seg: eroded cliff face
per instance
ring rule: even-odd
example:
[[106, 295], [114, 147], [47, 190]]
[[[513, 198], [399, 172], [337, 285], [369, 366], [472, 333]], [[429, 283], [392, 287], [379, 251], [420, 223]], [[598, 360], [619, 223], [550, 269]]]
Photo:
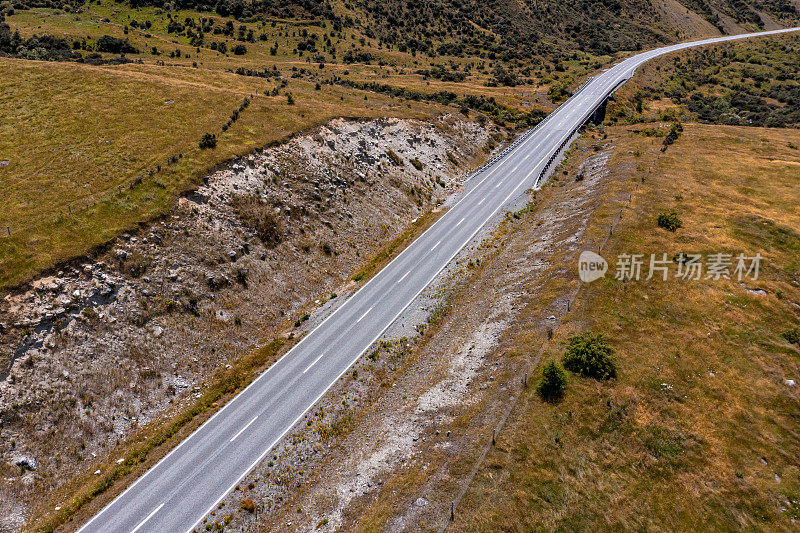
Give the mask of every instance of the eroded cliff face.
[[458, 189], [467, 169], [480, 163], [505, 134], [497, 129], [445, 115], [435, 123], [390, 119], [361, 122], [335, 120], [313, 133], [251, 155], [209, 176], [201, 188], [179, 201], [170, 215], [141, 229], [136, 235], [123, 235], [97, 256], [76, 262], [0, 298], [0, 470], [0, 529], [16, 529], [24, 524], [36, 499], [81, 473], [93, 472], [135, 428], [176, 412], [202, 393], [205, 379], [260, 342], [295, 330], [294, 321], [338, 293], [339, 297], [353, 287], [349, 275], [412, 222]]

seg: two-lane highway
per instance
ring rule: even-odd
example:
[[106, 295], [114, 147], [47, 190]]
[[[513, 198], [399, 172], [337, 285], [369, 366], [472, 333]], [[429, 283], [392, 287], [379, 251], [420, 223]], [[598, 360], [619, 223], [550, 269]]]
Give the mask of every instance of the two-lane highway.
[[80, 532], [182, 532], [192, 530], [267, 454], [275, 445], [378, 338], [465, 245], [506, 205], [526, 189], [537, 186], [541, 174], [550, 159], [618, 86], [631, 77], [638, 66], [656, 56], [694, 46], [800, 29], [796, 28], [679, 44], [633, 56], [594, 78], [496, 163], [474, 177], [463, 197], [429, 229], [249, 386], [82, 527]]

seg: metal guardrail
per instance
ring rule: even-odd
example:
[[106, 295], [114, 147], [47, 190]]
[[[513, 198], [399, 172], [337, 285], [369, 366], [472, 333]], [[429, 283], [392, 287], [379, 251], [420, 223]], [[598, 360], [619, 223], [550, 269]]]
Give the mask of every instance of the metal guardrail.
[[[586, 112], [578, 123], [576, 127], [571, 130], [570, 134], [557, 148], [551, 155], [536, 180], [534, 187], [538, 187], [540, 183], [547, 175], [551, 170], [553, 164], [561, 153], [564, 148], [570, 144], [575, 134], [588, 121], [590, 116], [596, 112], [610, 96], [614, 94], [629, 78], [622, 78], [608, 93], [604, 98], [594, 105]], [[595, 78], [593, 77], [587, 80], [573, 96], [576, 96]]]
[[[539, 122], [536, 126], [526, 131], [504, 150], [471, 174], [467, 180], [468, 181], [496, 163], [504, 157], [531, 135], [541, 128], [544, 124], [550, 120], [552, 116], [556, 113], [558, 109], [556, 109]], [[582, 85], [571, 97], [572, 98], [581, 93], [595, 77], [589, 77]]]

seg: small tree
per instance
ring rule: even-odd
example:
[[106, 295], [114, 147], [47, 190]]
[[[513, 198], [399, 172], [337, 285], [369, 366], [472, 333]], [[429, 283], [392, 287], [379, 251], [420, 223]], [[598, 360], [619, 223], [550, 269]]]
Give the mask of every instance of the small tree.
[[800, 346], [800, 328], [796, 327], [783, 333], [782, 336], [790, 343]]
[[205, 133], [199, 143], [199, 146], [201, 149], [212, 148], [212, 149], [216, 147], [217, 143], [216, 134]]
[[537, 385], [536, 389], [538, 394], [544, 401], [555, 402], [562, 398], [566, 387], [566, 374], [563, 368], [557, 362], [551, 361], [545, 365], [542, 371], [542, 376]]
[[669, 231], [675, 232], [678, 228], [682, 227], [682, 222], [678, 216], [677, 212], [675, 210], [671, 210], [671, 211], [659, 214], [657, 218], [657, 223], [659, 227], [666, 229]]
[[584, 376], [603, 380], [616, 377], [616, 363], [613, 350], [608, 344], [602, 334], [595, 334], [591, 332], [574, 335], [567, 341], [566, 352], [563, 359], [564, 367], [573, 372]]
[[294, 105], [295, 103], [295, 101], [293, 96], [291, 93], [287, 93], [287, 104], [290, 105]]

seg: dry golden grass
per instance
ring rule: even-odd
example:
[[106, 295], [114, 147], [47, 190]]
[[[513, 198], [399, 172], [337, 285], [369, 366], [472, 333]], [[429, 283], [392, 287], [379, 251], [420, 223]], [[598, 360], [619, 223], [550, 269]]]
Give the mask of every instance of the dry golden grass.
[[[284, 91], [292, 92], [296, 105], [288, 105], [286, 95], [268, 96], [263, 93], [275, 83], [219, 71], [143, 65], [110, 67], [0, 59], [0, 107], [5, 118], [0, 128], [0, 159], [9, 160], [0, 183], [1, 225], [5, 234], [0, 239], [0, 288], [26, 281], [39, 270], [84, 252], [145, 219], [167, 211], [177, 195], [215, 165], [339, 116], [360, 117], [398, 116], [424, 118], [442, 112], [441, 107], [418, 103], [406, 105], [381, 95], [370, 94], [332, 86], [317, 90], [308, 81], [292, 80]], [[246, 97], [253, 101], [226, 133], [220, 129]], [[201, 150], [197, 143], [205, 132], [216, 133], [219, 143], [215, 150]]]
[[[759, 281], [616, 281], [610, 278], [585, 286], [547, 349], [544, 360], [560, 358], [568, 335], [589, 329], [607, 334], [617, 353], [619, 378], [607, 384], [570, 375], [567, 395], [559, 405], [542, 404], [531, 388], [524, 393], [460, 507], [455, 530], [736, 530], [743, 529], [791, 530], [800, 514], [800, 444], [798, 392], [782, 381], [800, 376], [800, 352], [780, 335], [798, 322], [800, 255], [800, 214], [795, 207], [800, 200], [800, 154], [786, 145], [795, 136], [793, 131], [689, 125], [682, 137], [655, 164], [653, 173], [642, 183], [602, 254], [609, 259], [627, 253], [762, 253], [764, 263]], [[659, 150], [661, 141], [618, 129], [611, 130], [617, 152], [611, 166], [626, 176], [631, 191]], [[684, 224], [675, 234], [656, 228], [656, 214], [670, 208], [676, 208]], [[594, 235], [600, 239], [621, 207], [619, 203], [595, 212]], [[748, 292], [758, 287], [767, 294]]]
[[[441, 111], [442, 107], [394, 99], [323, 83], [320, 90], [314, 90], [315, 82], [338, 78], [355, 82], [375, 81], [425, 94], [441, 91], [493, 97], [502, 105], [525, 111], [546, 102], [547, 87], [553, 83], [570, 85], [613, 58], [583, 56], [562, 62], [567, 72], [551, 73], [533, 85], [514, 87], [486, 87], [494, 64], [477, 58], [436, 58], [435, 63], [463, 70], [473, 67], [464, 83], [425, 80], [417, 71], [431, 66], [432, 59], [382, 48], [377, 42], [352, 29], [333, 36], [332, 27], [289, 21], [259, 21], [246, 23], [257, 41], [246, 43], [245, 55], [222, 54], [206, 46], [223, 41], [231, 51], [241, 23], [234, 20], [235, 37], [205, 33], [205, 47], [191, 47], [189, 37], [167, 33], [167, 12], [151, 7], [132, 9], [123, 4], [104, 1], [87, 5], [81, 14], [46, 8], [19, 10], [6, 21], [25, 38], [45, 34], [60, 36], [70, 42], [85, 40], [90, 47], [104, 34], [127, 39], [142, 52], [128, 57], [136, 62], [115, 67], [0, 59], [0, 110], [6, 118], [0, 126], [0, 160], [9, 161], [0, 179], [0, 290], [23, 283], [45, 268], [84, 253], [122, 231], [166, 211], [178, 195], [217, 164], [337, 116], [358, 117], [395, 116], [426, 117]], [[320, 44], [328, 34], [337, 50], [337, 58], [322, 50], [297, 56], [302, 31], [318, 35]], [[277, 97], [265, 96], [279, 81], [233, 74], [240, 67], [257, 71], [277, 68], [290, 83]], [[373, 65], [340, 63], [342, 55], [355, 46], [374, 55]], [[220, 136], [220, 127], [247, 96], [254, 96], [253, 103], [229, 131]], [[170, 13], [175, 20], [213, 18], [218, 28], [230, 20], [211, 13], [177, 10]], [[216, 133], [220, 143], [215, 150], [200, 151], [196, 143], [205, 132]], [[148, 30], [131, 27], [132, 20], [153, 22]], [[287, 106], [286, 91], [292, 92], [298, 105]], [[289, 77], [302, 71], [303, 80]], [[279, 43], [275, 56], [269, 49]], [[134, 189], [125, 189], [142, 178]], [[169, 57], [178, 50], [181, 57]]]

